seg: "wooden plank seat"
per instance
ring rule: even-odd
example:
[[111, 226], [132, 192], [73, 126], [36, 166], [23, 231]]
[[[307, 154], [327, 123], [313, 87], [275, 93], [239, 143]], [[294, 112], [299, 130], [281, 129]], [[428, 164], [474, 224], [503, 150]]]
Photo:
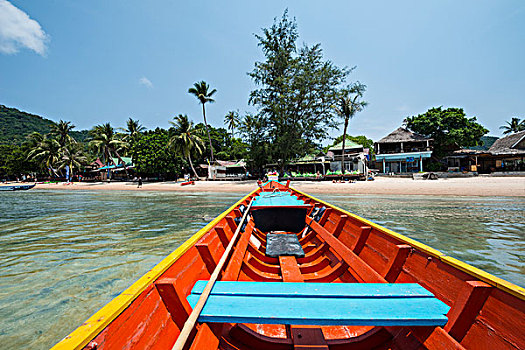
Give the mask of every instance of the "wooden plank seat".
[[[307, 325], [386, 326], [444, 326], [447, 322], [446, 315], [450, 308], [444, 303], [434, 297], [432, 293], [415, 283], [302, 283], [266, 282], [217, 281], [199, 317], [198, 322], [213, 322]], [[187, 299], [191, 306], [195, 306], [207, 282], [198, 280]]]

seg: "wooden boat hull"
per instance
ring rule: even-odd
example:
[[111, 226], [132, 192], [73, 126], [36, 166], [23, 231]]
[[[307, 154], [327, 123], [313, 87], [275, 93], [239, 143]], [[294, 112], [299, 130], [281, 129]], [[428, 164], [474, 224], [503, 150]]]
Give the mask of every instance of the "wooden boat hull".
[[33, 185], [4, 185], [0, 186], [0, 191], [12, 191], [27, 190], [31, 189], [35, 187], [35, 184], [31, 184]]
[[306, 194], [278, 183], [272, 183], [250, 193], [212, 221], [116, 298], [95, 314], [52, 349], [171, 349], [192, 309], [186, 300], [197, 280], [208, 280], [236, 227], [235, 219], [241, 216], [239, 205], [246, 205], [261, 191], [276, 187], [282, 191], [289, 191], [309, 205], [327, 208], [318, 223], [311, 223], [311, 231], [298, 238], [306, 255], [301, 258], [273, 258], [265, 255], [265, 234], [254, 229], [253, 219], [248, 223], [245, 232], [250, 233], [241, 235], [222, 273], [222, 281], [290, 281], [348, 283], [418, 283], [450, 307], [447, 324], [441, 327], [315, 326], [290, 326], [267, 324], [223, 324], [203, 323], [198, 325], [187, 348], [200, 349], [424, 349], [516, 349], [525, 348], [525, 290], [519, 287], [459, 261], [436, 250]]

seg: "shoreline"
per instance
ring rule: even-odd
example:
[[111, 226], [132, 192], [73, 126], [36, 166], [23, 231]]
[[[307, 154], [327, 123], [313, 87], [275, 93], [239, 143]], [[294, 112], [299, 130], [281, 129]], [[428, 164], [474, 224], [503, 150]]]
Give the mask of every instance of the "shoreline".
[[[386, 178], [380, 177], [372, 181], [360, 181], [353, 183], [333, 183], [329, 181], [316, 182], [312, 181], [292, 181], [291, 186], [301, 191], [312, 194], [343, 194], [408, 195], [456, 196], [507, 197], [525, 197], [525, 177], [493, 177], [454, 178], [433, 180], [415, 180], [404, 178]], [[173, 181], [166, 182], [144, 183], [142, 188], [137, 188], [137, 183], [131, 182], [119, 182], [75, 183], [67, 185], [63, 183], [53, 184], [37, 184], [35, 189], [50, 190], [111, 190], [146, 191], [195, 192], [239, 192], [246, 193], [253, 190], [257, 185], [255, 180], [248, 181], [196, 181], [194, 185], [181, 186], [181, 184]]]

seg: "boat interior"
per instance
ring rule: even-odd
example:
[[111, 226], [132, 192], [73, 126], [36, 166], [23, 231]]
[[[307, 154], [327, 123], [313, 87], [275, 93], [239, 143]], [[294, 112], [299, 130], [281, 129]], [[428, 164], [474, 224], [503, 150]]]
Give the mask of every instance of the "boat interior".
[[[442, 326], [405, 326], [376, 324], [328, 324], [324, 325], [218, 322], [200, 322], [194, 327], [185, 349], [287, 349], [429, 349], [514, 349], [525, 348], [524, 335], [525, 304], [522, 294], [508, 290], [485, 279], [482, 270], [475, 275], [456, 260], [430, 248], [277, 182], [270, 182], [253, 192], [238, 203], [236, 207], [222, 215], [212, 227], [193, 239], [185, 252], [139, 290], [127, 290], [117, 298], [124, 298], [133, 293], [138, 294], [129, 303], [116, 303], [121, 310], [112, 310], [115, 316], [92, 338], [82, 345], [84, 349], [171, 349], [192, 310], [188, 297], [199, 280], [208, 281], [239, 224], [244, 226], [219, 276], [219, 281], [231, 281], [329, 283], [417, 283], [450, 308]], [[253, 198], [261, 198], [264, 193], [288, 195], [301, 202], [300, 209], [305, 212], [300, 232], [262, 231], [251, 213], [246, 215], [246, 222], [241, 222], [244, 212], [250, 205]], [[269, 233], [293, 235], [299, 244], [298, 252], [283, 254], [270, 253]]]

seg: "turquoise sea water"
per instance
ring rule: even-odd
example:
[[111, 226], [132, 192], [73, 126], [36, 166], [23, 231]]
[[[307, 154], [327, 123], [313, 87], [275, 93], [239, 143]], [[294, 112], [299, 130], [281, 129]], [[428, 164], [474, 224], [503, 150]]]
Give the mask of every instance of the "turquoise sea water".
[[[31, 191], [0, 194], [0, 349], [47, 349], [66, 335], [170, 253], [195, 232], [241, 197], [243, 193], [219, 193], [187, 194], [154, 192], [82, 191]], [[319, 195], [318, 197], [429, 245], [437, 249], [521, 286], [525, 286], [525, 199], [515, 198], [399, 196], [345, 196]]]

